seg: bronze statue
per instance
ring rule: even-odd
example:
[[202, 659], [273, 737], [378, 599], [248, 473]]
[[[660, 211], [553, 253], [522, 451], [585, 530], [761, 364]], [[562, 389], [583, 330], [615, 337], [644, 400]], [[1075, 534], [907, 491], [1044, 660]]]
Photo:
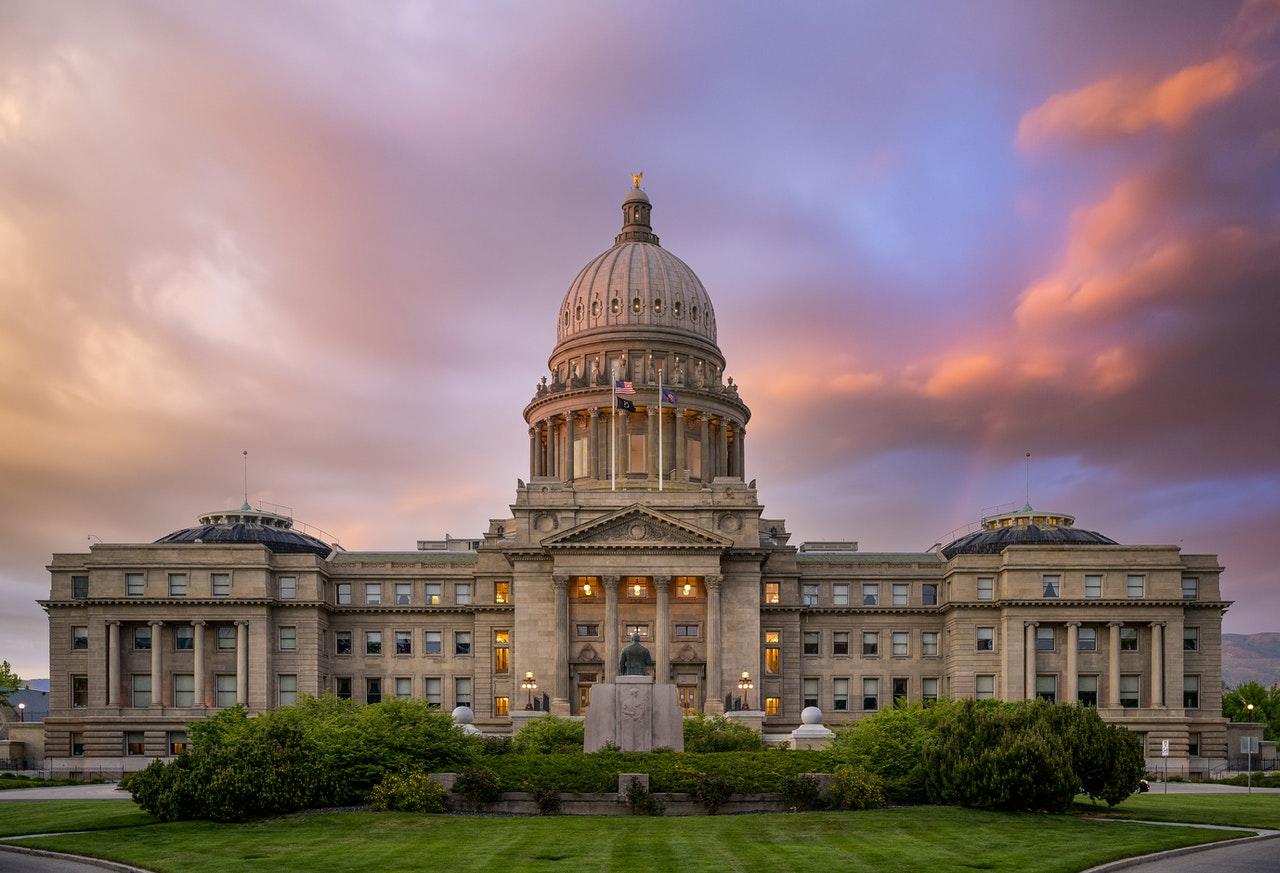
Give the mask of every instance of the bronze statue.
[[622, 651], [619, 661], [619, 675], [627, 676], [634, 675], [647, 675], [649, 668], [653, 666], [655, 662], [649, 651], [640, 642], [640, 637], [638, 633], [632, 635], [632, 642]]

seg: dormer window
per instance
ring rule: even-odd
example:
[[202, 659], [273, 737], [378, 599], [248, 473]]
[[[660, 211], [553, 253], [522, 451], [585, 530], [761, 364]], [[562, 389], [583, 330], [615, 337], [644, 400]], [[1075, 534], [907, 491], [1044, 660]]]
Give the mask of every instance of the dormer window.
[[615, 297], [611, 301], [610, 308], [612, 315], [617, 315], [620, 311], [620, 303], [619, 299]]
[[680, 301], [676, 301], [673, 305], [673, 315], [677, 318], [681, 317], [682, 311], [682, 305]]
[[632, 312], [635, 314], [639, 314], [642, 310], [642, 304], [640, 299], [638, 296], [633, 298], [632, 305]]

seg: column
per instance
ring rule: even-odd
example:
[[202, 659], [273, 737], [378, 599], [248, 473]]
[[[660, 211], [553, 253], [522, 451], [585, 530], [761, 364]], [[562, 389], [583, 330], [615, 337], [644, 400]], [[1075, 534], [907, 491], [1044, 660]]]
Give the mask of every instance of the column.
[[569, 709], [569, 625], [568, 588], [571, 577], [564, 575], [557, 575], [552, 578], [555, 595], [556, 621], [556, 655], [555, 676], [553, 686], [553, 706], [556, 712], [568, 713]]
[[655, 405], [650, 405], [646, 411], [647, 437], [646, 441], [647, 457], [647, 477], [655, 484], [658, 476], [657, 461], [657, 422], [658, 410]]
[[565, 435], [565, 456], [563, 466], [565, 483], [572, 483], [576, 474], [574, 467], [574, 447], [576, 427], [576, 414], [570, 410], [565, 417], [566, 424]]
[[630, 469], [629, 437], [630, 433], [630, 421], [631, 413], [625, 410], [618, 409], [617, 414], [618, 418], [617, 425], [618, 430], [617, 439], [617, 475], [619, 480], [625, 480], [626, 475], [631, 472], [642, 472], [638, 470], [634, 471]]
[[195, 693], [192, 697], [198, 707], [204, 707], [205, 703], [205, 622], [199, 621], [191, 621], [193, 639], [192, 644], [195, 648], [195, 665], [192, 669], [192, 673], [195, 673]]
[[120, 705], [121, 669], [120, 621], [108, 621], [108, 667], [107, 706], [117, 707]]
[[530, 427], [528, 432], [530, 437], [529, 474], [531, 478], [537, 475], [537, 452], [538, 436], [535, 428]]
[[739, 425], [736, 430], [736, 451], [737, 475], [746, 482], [745, 469], [745, 427]]
[[554, 478], [560, 478], [560, 449], [557, 431], [557, 424], [555, 418], [549, 418], [547, 423], [548, 429], [548, 466], [547, 475]]
[[248, 688], [248, 621], [236, 621], [237, 635], [236, 653], [237, 661], [236, 671], [237, 703], [247, 706]]
[[1066, 682], [1063, 697], [1059, 702], [1074, 703], [1078, 700], [1078, 667], [1077, 663], [1078, 645], [1078, 633], [1081, 622], [1067, 622]]
[[701, 413], [701, 420], [701, 478], [704, 483], [710, 482], [714, 475], [710, 465], [710, 416], [706, 413]]
[[162, 669], [161, 662], [163, 621], [150, 621], [151, 633], [151, 706], [156, 707], [161, 706], [163, 701], [162, 688]]
[[1119, 687], [1120, 671], [1119, 663], [1120, 631], [1123, 622], [1112, 622], [1108, 623], [1109, 631], [1108, 666], [1108, 693], [1107, 698], [1108, 706], [1118, 708], [1120, 704], [1120, 691]]
[[608, 575], [602, 577], [605, 594], [605, 627], [604, 631], [605, 653], [604, 657], [605, 663], [601, 678], [605, 681], [611, 681], [616, 674], [619, 656], [618, 635], [618, 592], [620, 577], [616, 575]]
[[723, 583], [723, 575], [712, 575], [704, 577], [707, 596], [706, 700], [704, 702], [704, 712], [719, 713], [723, 712], [724, 700], [721, 682], [721, 591]]
[[1032, 700], [1036, 698], [1035, 687], [1036, 665], [1036, 630], [1039, 623], [1029, 622], [1025, 624], [1025, 699]]
[[589, 471], [588, 475], [594, 479], [600, 479], [599, 436], [599, 409], [593, 407], [589, 412], [588, 466]]
[[669, 592], [672, 576], [653, 576], [652, 580], [656, 594], [655, 645], [655, 683], [670, 683], [670, 636], [669, 613]]
[[722, 417], [720, 421], [719, 434], [719, 444], [717, 462], [717, 475], [724, 476], [729, 476], [728, 449], [728, 421]]
[[685, 470], [685, 448], [684, 421], [683, 412], [676, 406], [673, 410], [673, 421], [672, 426], [673, 430], [675, 471], [672, 477], [673, 481], [681, 481], [686, 479]]
[[1151, 637], [1150, 706], [1154, 708], [1163, 708], [1165, 704], [1164, 699], [1163, 640], [1163, 622], [1150, 622]]
[[536, 422], [532, 428], [533, 442], [533, 476], [540, 477], [544, 475], [544, 460], [545, 456], [542, 439], [542, 422]]

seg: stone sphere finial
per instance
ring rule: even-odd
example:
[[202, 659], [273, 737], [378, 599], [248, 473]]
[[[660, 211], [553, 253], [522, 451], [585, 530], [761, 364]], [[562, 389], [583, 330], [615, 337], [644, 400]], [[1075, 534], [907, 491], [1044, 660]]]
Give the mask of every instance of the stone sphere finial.
[[463, 725], [471, 725], [474, 721], [474, 714], [472, 710], [469, 706], [458, 706], [453, 709], [451, 716], [454, 722]]
[[817, 725], [822, 723], [823, 714], [821, 709], [815, 706], [811, 706], [803, 709], [801, 716], [802, 723], [808, 725]]

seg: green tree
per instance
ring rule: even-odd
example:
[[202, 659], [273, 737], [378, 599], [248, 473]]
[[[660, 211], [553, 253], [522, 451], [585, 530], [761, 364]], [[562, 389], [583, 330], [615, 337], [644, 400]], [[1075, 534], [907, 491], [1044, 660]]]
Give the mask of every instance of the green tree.
[[0, 663], [0, 705], [13, 709], [9, 702], [9, 697], [22, 687], [22, 681], [17, 673], [13, 671], [10, 663], [6, 660]]
[[[1233, 721], [1242, 722], [1246, 721], [1263, 722], [1266, 726], [1263, 738], [1269, 740], [1280, 739], [1280, 685], [1272, 684], [1269, 688], [1256, 681], [1248, 681], [1240, 684], [1226, 692], [1223, 697], [1223, 715]], [[1246, 706], [1251, 703], [1255, 706], [1251, 713]]]

